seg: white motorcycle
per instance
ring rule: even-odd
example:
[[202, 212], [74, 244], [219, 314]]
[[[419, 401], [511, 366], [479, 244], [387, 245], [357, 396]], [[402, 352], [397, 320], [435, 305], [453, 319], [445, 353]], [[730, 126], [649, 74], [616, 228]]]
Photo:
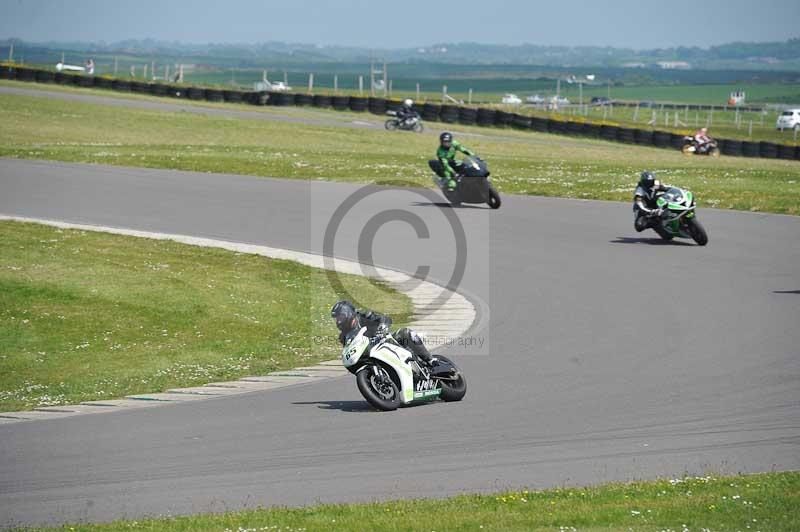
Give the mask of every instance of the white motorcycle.
[[356, 376], [357, 385], [364, 398], [375, 408], [385, 411], [395, 410], [400, 406], [439, 398], [446, 402], [462, 400], [466, 393], [466, 379], [458, 367], [446, 357], [436, 356], [437, 362], [431, 369], [419, 362], [413, 353], [401, 346], [390, 333], [371, 339], [365, 336], [366, 327], [351, 331], [346, 337], [342, 357], [343, 366]]

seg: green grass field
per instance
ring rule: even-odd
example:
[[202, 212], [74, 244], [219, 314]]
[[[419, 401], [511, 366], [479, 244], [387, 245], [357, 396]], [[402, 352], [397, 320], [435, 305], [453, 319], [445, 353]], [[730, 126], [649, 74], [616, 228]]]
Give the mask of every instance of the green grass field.
[[[0, 221], [0, 412], [102, 399], [268, 373], [337, 357], [338, 353], [337, 331], [329, 316], [330, 306], [338, 299], [323, 271], [290, 262], [171, 242], [55, 228], [34, 224]], [[412, 313], [410, 299], [376, 282], [361, 277], [341, 275], [341, 279], [348, 292], [393, 316], [402, 325]]]
[[704, 476], [583, 488], [567, 487], [542, 491], [525, 490], [487, 495], [466, 495], [440, 500], [418, 500], [346, 505], [324, 505], [293, 509], [262, 509], [221, 514], [124, 521], [101, 525], [66, 525], [59, 530], [90, 532], [125, 530], [172, 531], [337, 531], [366, 530], [395, 531], [429, 530], [438, 531], [591, 531], [610, 530], [687, 532], [694, 531], [793, 532], [800, 528], [800, 473], [790, 472], [728, 477]]
[[[354, 120], [382, 123], [382, 118], [364, 114], [294, 108], [270, 108], [256, 111], [272, 117], [313, 118], [332, 125], [318, 125], [123, 108], [5, 94], [0, 96], [0, 156], [293, 178], [336, 180], [367, 183], [398, 181], [415, 186], [432, 186], [426, 160], [432, 157], [437, 144], [436, 136], [338, 126]], [[505, 129], [452, 126], [462, 140], [489, 161], [497, 187], [505, 193], [629, 201], [639, 174], [644, 168], [656, 171], [665, 182], [692, 189], [702, 206], [800, 215], [800, 166], [792, 161], [723, 157], [716, 159], [683, 156], [681, 152]], [[448, 126], [430, 123], [428, 127], [434, 133]], [[214, 104], [218, 108], [243, 109], [234, 104]]]

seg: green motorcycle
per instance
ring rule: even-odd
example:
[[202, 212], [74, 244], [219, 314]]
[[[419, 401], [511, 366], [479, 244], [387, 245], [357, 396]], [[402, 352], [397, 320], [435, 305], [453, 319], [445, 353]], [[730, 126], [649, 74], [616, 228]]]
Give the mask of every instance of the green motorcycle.
[[708, 236], [705, 229], [697, 218], [695, 200], [692, 192], [675, 187], [670, 187], [656, 199], [657, 207], [662, 210], [662, 215], [652, 228], [664, 239], [669, 240], [675, 237], [686, 238], [692, 238], [699, 246], [705, 246], [708, 242]]

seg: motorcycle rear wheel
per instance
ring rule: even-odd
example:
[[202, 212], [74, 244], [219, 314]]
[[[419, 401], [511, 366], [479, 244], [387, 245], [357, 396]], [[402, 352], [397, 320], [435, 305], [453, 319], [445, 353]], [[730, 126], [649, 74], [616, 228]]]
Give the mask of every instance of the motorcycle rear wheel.
[[691, 219], [686, 222], [688, 231], [691, 236], [696, 243], [700, 246], [705, 246], [708, 242], [708, 237], [704, 227], [702, 225], [696, 218]]
[[356, 379], [359, 390], [368, 403], [377, 409], [384, 411], [390, 411], [395, 410], [400, 406], [401, 402], [400, 392], [397, 385], [388, 373], [386, 369], [378, 365], [373, 366], [371, 365], [357, 373]]
[[397, 129], [398, 125], [396, 120], [392, 119], [385, 121], [385, 129], [391, 131], [393, 131]]
[[711, 157], [718, 157], [720, 156], [720, 152], [719, 148], [714, 147], [716, 148], [711, 148], [708, 153]]
[[451, 365], [458, 373], [458, 378], [454, 381], [440, 381], [441, 388], [440, 397], [444, 402], [453, 402], [462, 400], [466, 393], [467, 389], [467, 385], [466, 380], [459, 368], [448, 358], [443, 356], [436, 356], [439, 360]]

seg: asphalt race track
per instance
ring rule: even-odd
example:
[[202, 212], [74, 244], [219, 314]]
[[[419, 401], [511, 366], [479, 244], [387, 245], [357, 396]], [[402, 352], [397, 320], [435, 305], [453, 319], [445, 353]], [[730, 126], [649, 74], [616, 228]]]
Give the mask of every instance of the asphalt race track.
[[[459, 259], [467, 262], [459, 287], [489, 321], [469, 333], [474, 345], [444, 347], [466, 371], [470, 389], [462, 403], [435, 403], [384, 414], [368, 410], [351, 377], [227, 398], [124, 412], [0, 425], [0, 525], [57, 523], [224, 510], [247, 507], [434, 496], [526, 486], [532, 488], [690, 474], [800, 469], [800, 218], [702, 209], [698, 212], [710, 235], [709, 246], [661, 242], [653, 232], [634, 233], [630, 207], [621, 203], [504, 196], [501, 210], [442, 207], [417, 190], [375, 189], [341, 220], [334, 254], [358, 260], [358, 241], [370, 240], [362, 228], [386, 218], [393, 220], [375, 230], [374, 263], [409, 271], [428, 264], [432, 278], [446, 283]], [[361, 187], [356, 185], [0, 159], [0, 213], [227, 239], [321, 253], [324, 230], [336, 208]], [[446, 212], [455, 213], [466, 234], [466, 256], [458, 251]], [[422, 219], [430, 233], [421, 237], [402, 219]]]

